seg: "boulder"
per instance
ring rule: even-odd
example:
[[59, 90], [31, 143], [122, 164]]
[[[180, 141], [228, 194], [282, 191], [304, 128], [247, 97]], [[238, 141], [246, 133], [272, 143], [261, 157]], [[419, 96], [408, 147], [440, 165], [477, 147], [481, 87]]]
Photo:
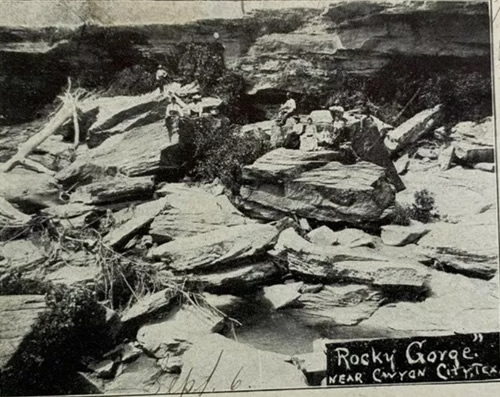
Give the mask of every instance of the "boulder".
[[19, 349], [27, 347], [22, 343], [29, 335], [38, 322], [39, 316], [47, 310], [44, 295], [15, 295], [7, 296], [0, 296], [0, 373], [8, 366], [10, 361], [19, 351]]
[[347, 121], [346, 125], [349, 130], [349, 141], [350, 139], [352, 149], [359, 158], [364, 161], [370, 162], [384, 168], [389, 181], [393, 184], [397, 191], [401, 191], [405, 189], [405, 186], [398, 173], [391, 159], [390, 154], [387, 148], [384, 144], [383, 138], [380, 134], [380, 130], [377, 128], [361, 128], [361, 122], [357, 119], [354, 123], [352, 119]]
[[201, 187], [191, 186], [181, 183], [169, 183], [155, 193], [160, 196], [165, 196], [164, 200], [167, 204], [163, 210], [155, 217], [150, 229], [150, 233], [156, 242], [164, 242], [181, 237], [189, 237], [198, 234], [213, 231], [224, 226], [232, 226], [255, 223], [253, 221], [244, 217], [231, 203], [225, 195], [221, 194], [216, 195]]
[[42, 174], [27, 170], [20, 167], [16, 167], [7, 173], [0, 173], [0, 196], [12, 204], [15, 204], [22, 212], [31, 213], [39, 209], [62, 203], [59, 201], [59, 189], [55, 179], [51, 176], [46, 174]]
[[65, 186], [70, 186], [77, 182], [81, 184], [97, 181], [107, 176], [119, 173], [132, 177], [136, 176], [151, 175], [159, 172], [178, 167], [180, 161], [178, 140], [175, 135], [170, 143], [163, 122], [159, 122], [132, 129], [124, 133], [108, 138], [103, 144], [80, 155], [73, 163], [56, 174], [56, 179]]
[[132, 211], [128, 211], [130, 214], [130, 219], [115, 227], [104, 237], [103, 242], [107, 245], [113, 248], [117, 248], [121, 247], [128, 242], [128, 241], [132, 236], [150, 225], [153, 220], [167, 205], [166, 200], [162, 198], [150, 202], [144, 203], [134, 207]]
[[264, 299], [270, 302], [272, 306], [275, 310], [281, 309], [293, 305], [298, 300], [301, 295], [299, 291], [303, 284], [302, 282], [294, 282], [296, 283], [282, 284], [276, 284], [268, 287], [264, 287], [263, 291], [264, 295]]
[[128, 124], [133, 122], [153, 109], [158, 107], [163, 102], [165, 102], [165, 98], [159, 96], [157, 92], [152, 92], [147, 94], [136, 96], [120, 96], [92, 98], [82, 102], [79, 107], [84, 117], [87, 116], [95, 119], [88, 129], [87, 133], [91, 143], [91, 147], [97, 146], [114, 133], [126, 132]]
[[204, 290], [215, 293], [230, 293], [238, 295], [251, 292], [263, 285], [266, 285], [278, 279], [283, 274], [282, 270], [271, 261], [263, 261], [228, 269], [222, 269], [205, 274], [193, 275], [189, 275], [188, 280], [179, 279], [179, 282], [186, 281], [200, 285]]
[[217, 332], [222, 330], [224, 326], [224, 321], [223, 317], [211, 310], [200, 306], [186, 305], [182, 305], [173, 310], [165, 317], [157, 321], [141, 326], [137, 334], [137, 341], [144, 345], [149, 350], [155, 350], [157, 346], [172, 339], [191, 340], [197, 336], [209, 334], [213, 332]]
[[47, 259], [45, 252], [31, 241], [29, 240], [10, 240], [12, 241], [0, 242], [0, 269], [7, 271], [27, 271], [35, 268]]
[[332, 161], [346, 162], [350, 160], [344, 152], [327, 150], [314, 152], [306, 152], [298, 150], [279, 148], [264, 155], [258, 159], [251, 165], [245, 166], [242, 171], [244, 181], [248, 183], [254, 182], [259, 184], [268, 183], [275, 183], [284, 180], [289, 180], [300, 175], [302, 172], [321, 167]]
[[132, 326], [149, 317], [157, 315], [168, 310], [175, 301], [175, 298], [178, 296], [176, 292], [171, 289], [165, 289], [148, 296], [143, 297], [131, 306], [124, 310], [121, 316], [121, 321], [124, 327]]
[[335, 232], [334, 232], [327, 226], [324, 225], [311, 231], [306, 235], [309, 240], [313, 243], [319, 245], [324, 245], [328, 246], [330, 245], [334, 245], [338, 243], [338, 239]]
[[380, 307], [370, 318], [362, 322], [361, 326], [368, 328], [390, 330], [396, 337], [396, 333], [404, 337], [421, 335], [440, 334], [498, 332], [499, 312], [498, 277], [495, 282], [469, 278], [458, 274], [452, 274], [431, 270], [431, 276], [429, 282], [430, 295], [422, 302], [398, 302]]
[[[244, 208], [251, 208], [263, 217], [268, 216], [268, 212], [259, 210], [262, 208], [276, 210], [286, 214], [294, 214], [301, 217], [330, 222], [343, 222], [354, 224], [379, 223], [387, 214], [386, 210], [393, 205], [395, 196], [394, 190], [387, 180], [384, 169], [371, 163], [363, 161], [355, 164], [346, 165], [333, 161], [319, 168], [304, 172], [282, 182], [268, 183], [265, 178], [270, 176], [268, 172], [269, 168], [258, 160], [249, 168], [245, 167], [247, 178], [250, 172], [254, 178], [260, 171], [262, 178], [259, 184], [245, 184], [241, 190], [241, 195], [244, 201]], [[297, 172], [295, 166], [291, 171], [288, 167], [287, 171]]]
[[279, 389], [285, 388], [306, 387], [305, 379], [302, 374], [295, 366], [286, 362], [288, 357], [280, 354], [259, 350], [247, 345], [236, 342], [220, 335], [213, 334], [197, 339], [191, 348], [181, 357], [184, 363], [180, 377], [177, 384], [181, 385], [189, 382], [191, 392], [212, 391]]
[[31, 219], [30, 216], [25, 214], [18, 210], [6, 200], [2, 197], [0, 197], [0, 234], [7, 231], [17, 232], [15, 231], [25, 227]]
[[277, 229], [271, 225], [257, 224], [248, 224], [229, 227], [222, 227], [213, 231], [190, 237], [179, 238], [152, 249], [151, 256], [155, 259], [164, 260], [164, 265], [176, 271], [196, 271], [211, 268], [218, 265], [233, 263], [243, 259], [249, 259], [260, 256], [273, 246], [278, 233]]
[[71, 202], [93, 205], [106, 204], [117, 202], [130, 201], [136, 199], [147, 199], [153, 196], [154, 183], [151, 177], [138, 177], [132, 178], [120, 176], [121, 177], [110, 178], [79, 187], [72, 193], [70, 198]]
[[312, 119], [313, 123], [326, 123], [330, 124], [334, 121], [333, 120], [332, 114], [330, 110], [314, 110], [309, 114], [308, 118]]
[[478, 164], [474, 164], [474, 169], [476, 169], [488, 172], [495, 172], [495, 164], [493, 163], [476, 163]]
[[324, 323], [350, 326], [355, 325], [368, 318], [373, 314], [384, 301], [383, 295], [378, 291], [365, 285], [350, 284], [348, 285], [326, 285], [320, 292], [314, 293], [305, 293], [301, 295], [298, 301], [303, 307], [291, 310], [292, 315], [296, 316], [309, 325], [316, 325]]
[[336, 239], [341, 246], [345, 246], [350, 248], [361, 247], [363, 246], [373, 248], [376, 244], [376, 238], [373, 236], [361, 230], [351, 228], [347, 228], [342, 230], [335, 232]]
[[411, 225], [407, 226], [395, 225], [390, 225], [382, 226], [381, 230], [381, 237], [384, 244], [394, 246], [404, 246], [410, 244], [415, 243], [431, 230], [425, 225], [421, 223], [416, 221], [412, 221]]
[[368, 248], [363, 247], [353, 248], [347, 248], [340, 246], [321, 246], [310, 243], [301, 237], [292, 229], [288, 229], [280, 234], [275, 250], [280, 253], [278, 255], [287, 259], [289, 270], [301, 277], [313, 278], [329, 282], [351, 282], [388, 288], [399, 287], [411, 289], [425, 289], [429, 273], [425, 266], [416, 264], [396, 262]]
[[438, 156], [438, 160], [439, 166], [442, 171], [445, 171], [451, 168], [452, 164], [455, 160], [455, 148], [453, 145], [449, 145], [449, 146], [441, 148], [441, 149]]
[[465, 164], [472, 165], [478, 163], [494, 163], [494, 153], [495, 137], [493, 121], [491, 116], [478, 123], [468, 121], [459, 123], [452, 128], [450, 137], [453, 139], [453, 143], [458, 161]]
[[391, 153], [399, 152], [410, 144], [419, 140], [423, 136], [438, 126], [439, 123], [442, 116], [442, 105], [438, 105], [433, 108], [422, 111], [409, 119], [394, 129], [387, 133], [384, 143]]
[[441, 222], [429, 225], [430, 232], [419, 241], [419, 245], [426, 250], [426, 255], [442, 269], [463, 274], [472, 277], [491, 279], [498, 271], [498, 250], [497, 227], [495, 220], [495, 211], [489, 211], [454, 224]]

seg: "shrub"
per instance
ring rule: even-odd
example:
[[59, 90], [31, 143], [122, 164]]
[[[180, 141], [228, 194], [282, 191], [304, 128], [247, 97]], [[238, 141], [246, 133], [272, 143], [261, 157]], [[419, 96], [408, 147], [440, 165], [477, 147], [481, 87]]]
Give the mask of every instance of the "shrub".
[[391, 217], [391, 223], [397, 225], [405, 226], [409, 226], [411, 222], [411, 208], [407, 205], [402, 205], [398, 203], [395, 204], [394, 210]]
[[113, 82], [105, 94], [111, 96], [122, 95], [140, 95], [151, 91], [155, 89], [155, 72], [148, 70], [143, 65], [135, 65], [121, 71], [114, 77]]
[[9, 365], [2, 374], [3, 392], [10, 395], [26, 395], [66, 393], [72, 387], [68, 384], [68, 379], [79, 369], [81, 357], [101, 354], [110, 345], [105, 324], [106, 316], [105, 309], [96, 302], [92, 292], [83, 288], [71, 288], [63, 286], [55, 286], [46, 296], [48, 311], [41, 315], [37, 324], [29, 335], [25, 338], [14, 357], [10, 360]]
[[411, 218], [420, 222], [427, 223], [437, 216], [435, 213], [435, 206], [434, 208], [435, 201], [433, 195], [426, 189], [425, 189], [415, 192], [414, 199], [415, 201], [412, 205], [410, 214]]
[[207, 180], [220, 179], [222, 183], [234, 193], [238, 193], [241, 182], [241, 170], [244, 165], [250, 164], [265, 153], [270, 150], [269, 144], [256, 137], [243, 137], [238, 134], [238, 127], [230, 127], [228, 120], [209, 117], [204, 117], [195, 120], [195, 124], [193, 128], [194, 164], [192, 175], [198, 179]]

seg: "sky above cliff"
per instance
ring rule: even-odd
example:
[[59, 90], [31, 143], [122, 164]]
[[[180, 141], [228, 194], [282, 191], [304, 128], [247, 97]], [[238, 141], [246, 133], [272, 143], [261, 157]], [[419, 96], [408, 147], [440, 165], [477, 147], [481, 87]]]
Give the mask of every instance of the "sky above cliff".
[[[0, 26], [36, 26], [79, 25], [85, 21], [92, 23], [125, 25], [132, 24], [180, 24], [199, 19], [224, 18], [239, 18], [243, 15], [240, 1], [173, 1], [151, 0], [0, 0]], [[265, 0], [244, 0], [244, 6], [246, 13], [256, 9], [276, 9], [301, 7], [324, 8], [329, 4], [338, 2], [341, 0], [311, 0], [303, 1], [289, 0], [285, 1]]]

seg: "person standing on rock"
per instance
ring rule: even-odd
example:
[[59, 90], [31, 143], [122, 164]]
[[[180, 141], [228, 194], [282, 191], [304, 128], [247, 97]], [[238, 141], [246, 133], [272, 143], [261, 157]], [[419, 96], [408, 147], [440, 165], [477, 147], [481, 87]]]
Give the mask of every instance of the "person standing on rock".
[[165, 69], [164, 69], [162, 65], [159, 65], [157, 70], [156, 73], [156, 85], [159, 90], [160, 94], [163, 94], [164, 90], [164, 87], [166, 83], [167, 73]]
[[287, 100], [280, 108], [280, 118], [278, 122], [278, 125], [283, 126], [286, 122], [289, 117], [293, 116], [296, 110], [296, 103], [292, 96], [290, 92], [287, 92]]
[[300, 150], [305, 151], [316, 151], [318, 147], [318, 134], [317, 129], [313, 122], [312, 118], [308, 118], [304, 133], [300, 136]]
[[165, 123], [168, 133], [170, 143], [174, 134], [178, 133], [179, 129], [179, 125], [181, 114], [182, 116], [183, 109], [179, 103], [177, 103], [177, 99], [175, 95], [172, 95], [170, 102], [167, 106], [166, 111]]

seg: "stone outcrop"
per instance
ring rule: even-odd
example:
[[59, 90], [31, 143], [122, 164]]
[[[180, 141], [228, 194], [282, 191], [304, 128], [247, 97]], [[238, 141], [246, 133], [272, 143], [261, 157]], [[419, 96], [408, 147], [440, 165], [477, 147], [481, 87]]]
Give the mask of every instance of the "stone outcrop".
[[[332, 85], [341, 77], [339, 71], [346, 75], [367, 76], [373, 75], [389, 63], [395, 54], [405, 57], [420, 56], [444, 57], [452, 56], [468, 59], [480, 56], [489, 57], [489, 34], [487, 26], [488, 10], [485, 4], [448, 4], [444, 7], [437, 3], [374, 4], [370, 2], [333, 4], [321, 15], [309, 16], [305, 13], [296, 16], [299, 25], [286, 32], [271, 32], [258, 37], [246, 53], [236, 64], [236, 69], [250, 83], [248, 93], [264, 96], [267, 92], [288, 91], [306, 94], [313, 94], [332, 91]], [[460, 26], [468, 26], [471, 32], [466, 35]], [[450, 18], [454, 20], [455, 24], [450, 24]], [[474, 14], [474, 22], [470, 21]]]
[[301, 237], [292, 229], [288, 229], [281, 233], [275, 248], [278, 256], [286, 258], [289, 270], [300, 277], [311, 278], [331, 282], [350, 282], [389, 288], [396, 287], [419, 289], [425, 289], [429, 274], [428, 270], [422, 265], [407, 263], [395, 262], [381, 254], [368, 248], [361, 247], [357, 248], [346, 248], [339, 246], [322, 246], [311, 244]]
[[385, 211], [394, 203], [394, 192], [386, 177], [384, 169], [368, 162], [362, 162], [347, 165], [336, 161], [331, 161], [324, 165], [322, 163], [331, 157], [337, 157], [339, 153], [332, 151], [305, 153], [290, 150], [278, 149], [257, 160], [253, 165], [244, 167], [243, 173], [244, 185], [241, 190], [243, 201], [243, 208], [263, 218], [278, 218], [280, 214], [294, 214], [301, 217], [333, 222], [346, 222], [352, 224], [361, 224], [379, 221], [386, 215]]
[[250, 259], [260, 256], [273, 246], [279, 231], [272, 225], [250, 224], [219, 228], [214, 231], [205, 233], [190, 237], [179, 238], [152, 249], [151, 256], [155, 259], [162, 260], [165, 266], [177, 271], [194, 271], [211, 268], [217, 265], [229, 264], [239, 260]]
[[150, 229], [150, 233], [155, 241], [164, 242], [181, 237], [190, 237], [200, 233], [211, 232], [221, 227], [248, 224], [254, 223], [251, 219], [246, 218], [235, 208], [224, 194], [214, 194], [203, 188], [180, 183], [167, 184], [156, 191], [157, 195], [164, 196], [166, 207], [155, 217]]

